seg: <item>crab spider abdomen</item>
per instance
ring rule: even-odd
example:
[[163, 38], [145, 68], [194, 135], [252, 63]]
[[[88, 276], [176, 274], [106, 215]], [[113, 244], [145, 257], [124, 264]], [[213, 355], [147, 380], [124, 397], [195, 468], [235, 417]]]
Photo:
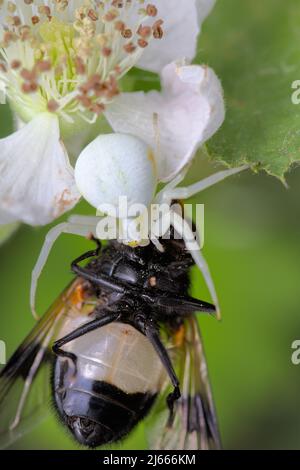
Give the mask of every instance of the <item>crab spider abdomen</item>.
[[135, 204], [143, 205], [147, 208], [151, 203], [156, 192], [157, 180], [155, 161], [151, 149], [141, 140], [130, 135], [122, 134], [101, 135], [88, 145], [78, 158], [75, 170], [75, 179], [80, 192], [89, 203], [98, 210], [107, 215], [118, 218], [127, 218], [127, 214], [120, 213], [120, 198], [125, 198], [128, 208]]

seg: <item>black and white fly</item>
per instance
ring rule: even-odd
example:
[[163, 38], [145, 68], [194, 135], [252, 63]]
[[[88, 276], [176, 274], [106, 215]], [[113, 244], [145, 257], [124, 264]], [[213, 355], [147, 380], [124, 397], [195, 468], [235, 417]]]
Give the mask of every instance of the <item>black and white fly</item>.
[[204, 354], [195, 312], [215, 313], [214, 305], [189, 297], [189, 269], [194, 263], [181, 240], [162, 240], [164, 252], [159, 252], [154, 245], [134, 249], [114, 241], [109, 243], [106, 248], [88, 252], [72, 263], [72, 270], [77, 276], [37, 325], [11, 358], [0, 377], [0, 446], [7, 447], [29, 430], [50, 410], [50, 397], [60, 420], [80, 444], [93, 448], [118, 441], [128, 435], [137, 424], [147, 416], [146, 428], [151, 449], [216, 449], [221, 447]]

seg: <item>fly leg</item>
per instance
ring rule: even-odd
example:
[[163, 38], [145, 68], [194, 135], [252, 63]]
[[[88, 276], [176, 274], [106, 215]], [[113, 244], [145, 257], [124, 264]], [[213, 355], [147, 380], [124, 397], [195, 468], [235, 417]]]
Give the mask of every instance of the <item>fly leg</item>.
[[66, 351], [62, 348], [67, 344], [85, 335], [90, 332], [102, 327], [118, 319], [118, 314], [110, 312], [105, 314], [101, 317], [94, 320], [80, 327], [64, 337], [54, 343], [52, 350], [56, 356], [67, 359], [71, 360], [72, 366], [74, 369], [73, 373], [75, 377], [77, 373], [77, 356], [73, 353]]
[[[53, 352], [58, 356], [69, 357], [69, 353], [63, 350], [62, 347], [71, 342], [93, 331], [109, 324], [115, 321], [117, 321], [121, 314], [117, 312], [107, 312], [100, 317], [76, 329], [69, 334], [55, 342], [52, 348]], [[74, 355], [72, 353], [72, 359], [74, 359]]]
[[135, 318], [134, 322], [136, 326], [149, 340], [153, 346], [158, 356], [168, 375], [173, 386], [173, 392], [170, 393], [167, 398], [167, 403], [170, 413], [168, 423], [171, 427], [174, 419], [174, 405], [177, 400], [181, 397], [180, 387], [180, 383], [172, 364], [171, 360], [167, 351], [160, 338], [157, 328], [154, 323], [146, 319], [145, 315], [139, 314]]
[[212, 315], [216, 315], [216, 309], [214, 305], [210, 303], [187, 296], [171, 295], [164, 295], [158, 293], [155, 299], [156, 306], [164, 309], [166, 317], [169, 318], [174, 315], [174, 309], [176, 310], [176, 314], [179, 316], [185, 317], [190, 315], [195, 312], [199, 312], [206, 313]]
[[81, 256], [72, 262], [71, 267], [72, 271], [77, 275], [81, 277], [86, 280], [87, 280], [104, 289], [108, 289], [113, 291], [119, 294], [126, 294], [128, 289], [123, 283], [104, 274], [98, 275], [92, 272], [88, 269], [79, 265], [79, 263], [87, 259], [95, 256], [98, 254], [98, 250], [90, 251]]
[[101, 248], [101, 243], [102, 242], [98, 241], [98, 246], [96, 250], [92, 250], [85, 253], [74, 260], [71, 264], [71, 268], [74, 273], [75, 271], [75, 274], [78, 274], [78, 269], [83, 269], [79, 267], [79, 263], [86, 260], [94, 257], [99, 255]]

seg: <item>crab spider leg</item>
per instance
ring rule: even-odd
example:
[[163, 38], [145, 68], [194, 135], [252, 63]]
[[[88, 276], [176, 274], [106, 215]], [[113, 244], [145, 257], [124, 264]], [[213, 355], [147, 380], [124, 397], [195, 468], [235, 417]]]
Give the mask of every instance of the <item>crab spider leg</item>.
[[[195, 237], [193, 232], [187, 221], [182, 218], [178, 213], [172, 211], [171, 223], [178, 234], [182, 237], [185, 242], [186, 246], [203, 276], [207, 285], [214, 304], [215, 304], [218, 319], [220, 319], [220, 308], [218, 299], [216, 291], [212, 277], [207, 263], [199, 248], [195, 246], [196, 244]], [[191, 243], [194, 245], [191, 247]]]
[[222, 171], [214, 174], [205, 179], [187, 187], [183, 187], [170, 189], [165, 188], [165, 197], [172, 200], [175, 199], [187, 199], [208, 188], [219, 182], [220, 182], [227, 178], [240, 172], [250, 168], [249, 164], [240, 167]]
[[92, 225], [96, 226], [97, 224], [101, 219], [101, 217], [99, 216], [91, 216], [77, 215], [73, 215], [68, 218], [68, 222], [72, 224], [81, 225], [87, 225], [91, 226]]
[[[161, 203], [167, 201], [168, 198], [169, 200], [168, 192], [174, 190], [178, 184], [179, 184], [183, 181], [187, 174], [190, 167], [190, 165], [188, 165], [171, 181], [156, 195], [155, 199], [155, 203]], [[171, 202], [171, 201], [172, 200], [168, 201]]]
[[85, 225], [77, 223], [77, 224], [70, 222], [66, 222], [56, 226], [50, 230], [46, 236], [45, 241], [36, 264], [32, 272], [31, 282], [30, 297], [30, 302], [32, 313], [35, 319], [39, 320], [35, 307], [35, 302], [37, 286], [38, 280], [45, 265], [52, 248], [55, 242], [62, 233], [78, 235], [84, 237], [88, 237], [92, 233], [95, 237], [96, 233], [96, 225]]
[[152, 236], [150, 240], [157, 249], [159, 252], [163, 253], [165, 251], [162, 245], [158, 239], [157, 237], [153, 236]]

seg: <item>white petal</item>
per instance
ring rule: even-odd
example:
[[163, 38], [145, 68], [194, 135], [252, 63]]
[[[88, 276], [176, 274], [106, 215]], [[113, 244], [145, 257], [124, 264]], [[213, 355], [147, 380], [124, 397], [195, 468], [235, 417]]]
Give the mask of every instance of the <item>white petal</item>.
[[207, 17], [211, 12], [216, 2], [216, 0], [196, 0], [196, 7], [198, 15], [198, 19], [200, 23], [201, 24]]
[[223, 122], [225, 114], [223, 95], [221, 84], [213, 71], [207, 67], [194, 65], [190, 66], [173, 63], [164, 68], [162, 76], [162, 92], [153, 91], [146, 94], [142, 92], [122, 94], [106, 111], [106, 116], [115, 132], [129, 133], [139, 137], [154, 149], [158, 169], [158, 176], [161, 181], [168, 181], [174, 177], [193, 157], [198, 148], [216, 132]]
[[19, 226], [19, 224], [14, 217], [7, 213], [1, 210], [0, 211], [0, 246], [10, 238], [17, 229]]
[[15, 233], [19, 226], [19, 224], [18, 222], [14, 222], [9, 224], [3, 225], [0, 224], [0, 246], [3, 244]]
[[0, 208], [19, 220], [32, 225], [42, 225], [50, 222], [74, 206], [80, 197], [76, 188], [72, 169], [69, 163], [68, 157], [62, 144], [59, 139], [59, 125], [57, 117], [49, 113], [44, 113], [39, 115], [26, 125], [8, 137], [0, 140]]
[[153, 40], [145, 50], [138, 64], [138, 67], [153, 72], [160, 72], [164, 66], [177, 59], [184, 57], [192, 61], [196, 54], [198, 36], [201, 30], [202, 23], [213, 7], [215, 0], [171, 0], [151, 0], [151, 4], [154, 4], [158, 9], [158, 14], [157, 19], [163, 19], [164, 23], [163, 25], [164, 35], [161, 40]]
[[0, 226], [4, 225], [9, 224], [16, 221], [18, 219], [12, 215], [2, 210], [0, 210]]

